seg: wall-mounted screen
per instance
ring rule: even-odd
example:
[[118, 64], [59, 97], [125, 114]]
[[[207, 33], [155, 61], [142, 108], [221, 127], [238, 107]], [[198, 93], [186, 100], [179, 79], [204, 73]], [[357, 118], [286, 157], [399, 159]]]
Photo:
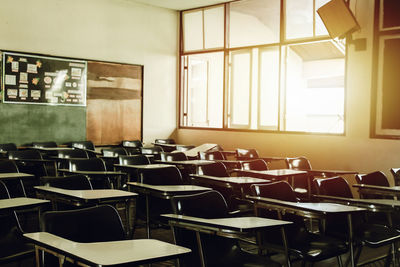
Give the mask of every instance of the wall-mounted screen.
[[67, 105], [86, 106], [86, 89], [87, 67], [87, 62], [83, 60], [77, 60], [30, 54], [25, 54], [9, 52], [2, 52], [2, 98], [4, 103], [46, 104], [55, 105]]

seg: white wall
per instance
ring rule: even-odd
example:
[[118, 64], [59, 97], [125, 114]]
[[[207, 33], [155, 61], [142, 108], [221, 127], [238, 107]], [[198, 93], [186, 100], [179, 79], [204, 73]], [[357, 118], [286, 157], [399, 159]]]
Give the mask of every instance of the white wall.
[[0, 11], [0, 49], [47, 54], [58, 56], [82, 58], [144, 65], [144, 95], [143, 136], [145, 142], [152, 142], [156, 138], [168, 137], [176, 128], [176, 93], [177, 45], [178, 13], [169, 9], [158, 8], [125, 0], [2, 0]]
[[367, 51], [354, 51], [354, 45], [349, 46], [347, 70], [346, 117], [345, 136], [313, 135], [238, 132], [230, 131], [223, 131], [180, 129], [177, 134], [179, 143], [196, 144], [207, 143], [218, 143], [227, 151], [238, 147], [245, 148], [257, 148], [260, 154], [266, 156], [298, 156], [303, 155], [309, 158], [314, 168], [353, 170], [363, 173], [378, 170], [384, 171], [391, 180], [392, 178], [388, 170], [392, 167], [400, 167], [400, 141], [393, 140], [371, 139], [370, 136], [371, 84], [372, 62], [373, 16], [374, 0], [357, 1], [355, 14], [363, 30], [353, 35], [353, 38], [367, 38]]

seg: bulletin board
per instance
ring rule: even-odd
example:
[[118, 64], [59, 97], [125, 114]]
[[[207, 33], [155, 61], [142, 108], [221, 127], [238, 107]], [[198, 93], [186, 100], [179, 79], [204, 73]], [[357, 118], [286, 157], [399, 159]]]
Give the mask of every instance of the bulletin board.
[[83, 60], [79, 60], [27, 54], [8, 52], [3, 52], [2, 55], [2, 98], [4, 103], [44, 104], [86, 106], [86, 88], [87, 62]]

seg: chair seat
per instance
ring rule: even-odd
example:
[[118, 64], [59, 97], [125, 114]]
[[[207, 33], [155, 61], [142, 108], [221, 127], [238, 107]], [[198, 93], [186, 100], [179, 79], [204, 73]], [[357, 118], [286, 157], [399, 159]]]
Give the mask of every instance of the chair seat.
[[338, 239], [327, 236], [324, 236], [307, 232], [303, 232], [291, 241], [290, 246], [290, 252], [295, 254], [297, 257], [307, 260], [305, 261], [315, 262], [323, 260], [329, 258], [334, 257], [338, 255], [346, 253], [348, 251], [348, 247], [345, 242]]
[[0, 248], [1, 246], [0, 255], [0, 264], [4, 264], [9, 262], [13, 262], [22, 259], [30, 257], [34, 258], [34, 246], [31, 244], [27, 244], [24, 240], [22, 236], [15, 227], [5, 236], [0, 240]]
[[394, 228], [390, 228], [384, 225], [376, 224], [366, 224], [359, 228], [355, 229], [356, 235], [360, 237], [367, 246], [372, 247], [379, 247], [386, 244], [389, 244], [396, 240], [400, 238], [400, 232]]

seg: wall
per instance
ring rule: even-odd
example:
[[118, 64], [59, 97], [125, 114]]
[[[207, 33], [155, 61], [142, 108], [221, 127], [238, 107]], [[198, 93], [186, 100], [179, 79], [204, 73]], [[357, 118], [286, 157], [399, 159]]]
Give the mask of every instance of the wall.
[[[126, 0], [9, 0], [2, 0], [0, 12], [0, 49], [45, 54], [68, 57], [136, 64], [144, 65], [144, 92], [143, 139], [146, 143], [158, 138], [168, 137], [176, 129], [176, 101], [177, 37], [178, 13], [174, 11], [141, 4]], [[38, 131], [44, 129], [34, 128], [28, 131]]]
[[298, 156], [303, 155], [309, 158], [314, 168], [353, 170], [363, 173], [378, 170], [384, 171], [391, 178], [389, 171], [390, 167], [400, 167], [400, 141], [393, 140], [371, 139], [369, 136], [371, 100], [372, 45], [373, 31], [373, 19], [374, 0], [357, 1], [350, 4], [355, 10], [355, 14], [362, 30], [354, 34], [352, 38], [367, 38], [367, 51], [354, 51], [354, 46], [350, 44], [348, 53], [347, 72], [346, 117], [345, 136], [311, 135], [267, 133], [256, 133], [223, 131], [179, 129], [177, 135], [179, 143], [191, 144], [212, 143], [221, 144], [224, 149], [229, 150], [239, 147], [244, 148], [257, 148], [260, 154], [266, 156]]

